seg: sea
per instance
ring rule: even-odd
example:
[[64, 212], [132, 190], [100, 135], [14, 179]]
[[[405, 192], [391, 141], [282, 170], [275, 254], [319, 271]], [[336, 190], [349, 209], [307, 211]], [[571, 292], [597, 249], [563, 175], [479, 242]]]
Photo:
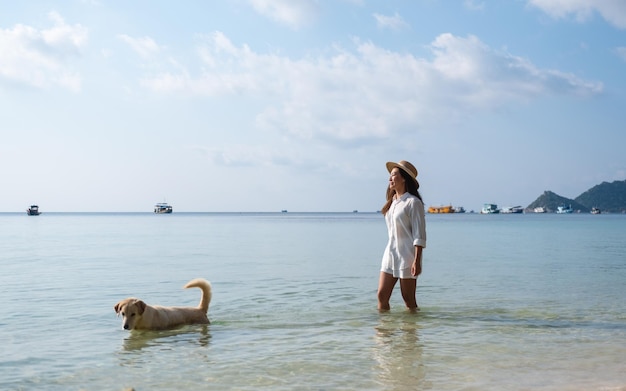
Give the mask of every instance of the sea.
[[[525, 214], [491, 215], [471, 214], [427, 215], [427, 244], [417, 290], [419, 313], [406, 311], [397, 285], [388, 312], [378, 312], [376, 295], [380, 263], [388, 234], [380, 213], [179, 213], [160, 215], [149, 213], [44, 213], [39, 216], [0, 212], [0, 389], [5, 390], [548, 390], [626, 391], [626, 214]], [[213, 296], [209, 311], [210, 325], [193, 325], [165, 331], [125, 331], [113, 307], [121, 299], [134, 295], [149, 304], [197, 306], [201, 291], [182, 288], [188, 280], [201, 277], [212, 282]]]

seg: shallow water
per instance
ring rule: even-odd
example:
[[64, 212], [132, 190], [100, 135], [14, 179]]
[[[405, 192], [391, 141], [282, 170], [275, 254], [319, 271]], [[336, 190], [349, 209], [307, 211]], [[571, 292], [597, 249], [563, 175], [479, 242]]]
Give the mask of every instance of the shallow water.
[[[29, 217], [21, 214], [0, 214], [0, 304], [4, 310], [0, 325], [3, 353], [0, 359], [0, 389], [102, 390], [196, 389], [437, 390], [626, 390], [626, 240], [626, 215], [427, 215], [428, 246], [424, 254], [424, 273], [418, 281], [418, 301], [422, 309], [417, 315], [404, 311], [399, 291], [394, 292], [391, 312], [381, 314], [375, 309], [378, 269], [387, 234], [381, 216], [374, 214], [210, 214], [176, 213], [171, 215], [135, 214], [56, 214]], [[137, 296], [154, 305], [196, 305], [201, 295], [197, 289], [182, 290], [183, 284], [198, 276], [212, 281], [214, 294], [209, 313], [212, 324], [158, 332], [130, 332], [123, 330], [112, 306], [123, 297]]]

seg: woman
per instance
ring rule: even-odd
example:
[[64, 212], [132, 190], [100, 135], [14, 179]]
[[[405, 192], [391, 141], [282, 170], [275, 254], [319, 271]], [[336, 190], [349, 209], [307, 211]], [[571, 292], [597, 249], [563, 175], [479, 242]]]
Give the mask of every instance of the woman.
[[419, 184], [416, 178], [418, 173], [415, 167], [407, 161], [401, 161], [397, 163], [387, 161], [386, 166], [390, 174], [389, 185], [387, 191], [387, 201], [382, 210], [387, 226], [389, 239], [383, 256], [378, 291], [378, 309], [383, 312], [390, 309], [389, 301], [396, 282], [400, 280], [401, 293], [407, 308], [411, 311], [419, 310], [416, 301], [416, 281], [422, 270], [422, 252], [426, 245], [426, 239], [424, 207], [421, 196], [418, 191]]

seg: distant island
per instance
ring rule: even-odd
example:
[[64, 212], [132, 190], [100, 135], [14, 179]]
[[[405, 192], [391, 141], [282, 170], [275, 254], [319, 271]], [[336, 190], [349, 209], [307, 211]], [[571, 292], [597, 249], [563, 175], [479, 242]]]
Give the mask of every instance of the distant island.
[[597, 208], [603, 213], [626, 213], [626, 180], [622, 181], [604, 182], [589, 189], [574, 199], [570, 199], [558, 195], [550, 191], [546, 191], [533, 202], [525, 208], [525, 211], [532, 212], [537, 208], [543, 208], [547, 212], [555, 212], [559, 206], [570, 205], [574, 211], [582, 213], [587, 213], [591, 212], [592, 208]]

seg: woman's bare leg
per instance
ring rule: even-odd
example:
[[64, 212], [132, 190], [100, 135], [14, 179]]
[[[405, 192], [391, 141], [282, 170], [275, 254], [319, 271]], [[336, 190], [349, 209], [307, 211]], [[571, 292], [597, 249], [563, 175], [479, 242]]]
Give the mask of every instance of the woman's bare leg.
[[397, 278], [393, 277], [393, 275], [382, 272], [381, 271], [380, 275], [378, 291], [378, 307], [379, 311], [388, 311], [390, 308], [389, 301], [392, 294], [393, 289], [397, 281]]
[[400, 284], [402, 296], [407, 307], [411, 311], [415, 311], [419, 309], [416, 302], [416, 284], [417, 280], [409, 278], [407, 279], [400, 279]]

